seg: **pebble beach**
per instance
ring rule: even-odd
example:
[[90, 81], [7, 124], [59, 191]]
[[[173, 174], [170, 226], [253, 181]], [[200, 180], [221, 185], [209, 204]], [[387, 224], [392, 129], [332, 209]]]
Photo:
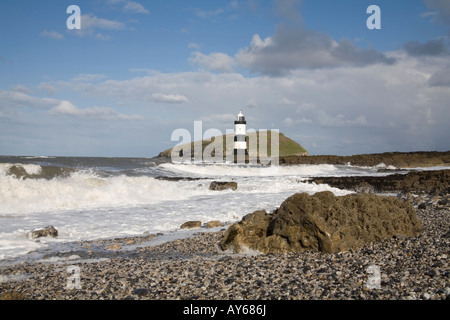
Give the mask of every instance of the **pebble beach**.
[[147, 299], [156, 300], [377, 300], [450, 300], [450, 268], [449, 264], [450, 248], [450, 198], [448, 194], [435, 195], [407, 193], [398, 196], [413, 204], [417, 215], [423, 224], [422, 236], [411, 238], [394, 238], [369, 244], [359, 249], [333, 254], [310, 252], [279, 254], [261, 254], [257, 252], [237, 253], [222, 251], [218, 245], [226, 229], [211, 231], [200, 229], [192, 237], [147, 246], [148, 240], [157, 239], [158, 235], [80, 242], [79, 249], [34, 261], [0, 267], [0, 298], [19, 300], [127, 300]]

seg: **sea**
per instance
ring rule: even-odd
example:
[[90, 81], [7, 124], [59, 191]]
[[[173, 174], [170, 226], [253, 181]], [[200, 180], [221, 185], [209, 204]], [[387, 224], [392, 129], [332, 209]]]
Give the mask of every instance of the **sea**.
[[[310, 177], [343, 176], [383, 176], [398, 172], [382, 163], [373, 167], [361, 167], [350, 165], [332, 165], [328, 164], [312, 165], [272, 166], [225, 163], [216, 164], [194, 163], [171, 163], [170, 159], [152, 158], [51, 157], [47, 156], [0, 156], [0, 264], [48, 255], [52, 251], [64, 250], [77, 241], [105, 239], [154, 234], [166, 235], [167, 240], [185, 237], [188, 231], [180, 230], [180, 225], [191, 220], [206, 222], [216, 220], [226, 223], [238, 222], [243, 216], [256, 210], [265, 210], [269, 212], [277, 208], [287, 197], [300, 192], [311, 194], [322, 191], [330, 191], [337, 195], [345, 195], [353, 192], [331, 187], [325, 184], [316, 184], [309, 181]], [[208, 189], [212, 181], [234, 181], [239, 185], [236, 190], [213, 191]], [[30, 232], [52, 225], [58, 230], [58, 237], [32, 238]], [[429, 170], [434, 168], [413, 168], [412, 170]]]

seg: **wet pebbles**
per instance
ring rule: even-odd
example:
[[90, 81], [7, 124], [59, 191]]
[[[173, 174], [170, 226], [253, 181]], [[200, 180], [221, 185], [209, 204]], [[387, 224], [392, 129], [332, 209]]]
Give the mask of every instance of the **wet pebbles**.
[[420, 237], [410, 238], [396, 238], [371, 244], [359, 249], [335, 254], [312, 252], [262, 255], [255, 252], [236, 254], [220, 251], [218, 244], [224, 232], [201, 232], [190, 238], [173, 241], [154, 246], [137, 247], [131, 250], [123, 249], [128, 245], [144, 243], [153, 236], [83, 243], [83, 251], [68, 252], [58, 258], [0, 267], [0, 299], [172, 299], [426, 299], [450, 299], [450, 268], [449, 264], [450, 248], [450, 210], [449, 195], [431, 195], [423, 194], [400, 194], [404, 200], [414, 203], [418, 217], [422, 220], [424, 231]]

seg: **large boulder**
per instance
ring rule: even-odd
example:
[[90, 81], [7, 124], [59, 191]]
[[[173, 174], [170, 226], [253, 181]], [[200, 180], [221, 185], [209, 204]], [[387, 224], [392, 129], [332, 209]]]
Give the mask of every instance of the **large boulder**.
[[351, 194], [346, 196], [338, 197], [328, 191], [317, 193], [311, 196], [306, 193], [298, 193], [286, 199], [276, 211], [269, 215], [266, 211], [259, 211], [246, 215], [241, 221], [230, 226], [226, 232], [220, 244], [223, 250], [231, 249], [236, 252], [241, 252], [248, 248], [265, 253], [290, 252], [296, 251], [315, 250], [330, 253], [350, 250], [371, 242], [397, 236], [411, 237], [420, 235], [422, 228], [422, 223], [416, 216], [414, 209], [411, 204], [402, 201], [394, 197], [379, 196], [372, 194]]
[[180, 229], [187, 229], [200, 228], [202, 224], [202, 222], [200, 221], [188, 221], [184, 223], [180, 226]]
[[49, 237], [47, 236], [53, 237], [57, 237], [58, 235], [58, 231], [52, 226], [48, 226], [43, 229], [34, 230], [31, 232], [31, 236], [34, 240], [35, 239], [42, 237]]
[[237, 183], [235, 182], [226, 182], [215, 181], [211, 182], [209, 189], [212, 190], [220, 191], [228, 189], [232, 189], [233, 191], [237, 189]]

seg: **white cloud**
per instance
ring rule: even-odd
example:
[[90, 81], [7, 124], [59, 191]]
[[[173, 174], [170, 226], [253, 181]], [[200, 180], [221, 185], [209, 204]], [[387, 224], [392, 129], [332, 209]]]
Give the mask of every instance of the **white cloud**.
[[125, 1], [125, 3], [123, 7], [124, 10], [128, 12], [146, 14], [150, 14], [150, 11], [145, 8], [142, 4], [132, 1]]
[[64, 36], [61, 34], [55, 31], [50, 31], [44, 30], [40, 35], [44, 37], [46, 37], [51, 38], [56, 40], [60, 40], [64, 39]]
[[58, 103], [58, 100], [49, 98], [43, 98], [35, 97], [23, 92], [15, 91], [6, 91], [0, 89], [0, 101], [3, 101], [0, 105], [0, 109], [7, 110], [11, 110], [25, 107], [36, 108], [46, 108], [51, 107]]
[[80, 74], [75, 77], [71, 79], [71, 81], [84, 82], [94, 82], [102, 80], [106, 78], [106, 76], [102, 74], [94, 74], [82, 73], [84, 74]]
[[360, 115], [355, 118], [350, 118], [345, 116], [341, 114], [335, 115], [337, 116], [332, 116], [328, 114], [324, 111], [319, 111], [318, 121], [320, 125], [327, 127], [362, 127], [369, 126], [365, 116]]
[[206, 116], [201, 117], [201, 120], [207, 123], [208, 124], [212, 124], [217, 126], [218, 123], [222, 124], [220, 125], [225, 125], [230, 124], [234, 122], [236, 118], [236, 116], [230, 113], [226, 114], [214, 114]]
[[31, 90], [27, 87], [26, 86], [21, 84], [18, 84], [10, 88], [12, 91], [28, 94], [32, 93], [32, 90]]
[[196, 51], [191, 54], [189, 59], [190, 63], [197, 66], [201, 69], [217, 72], [233, 72], [234, 59], [226, 54], [217, 52], [206, 55], [200, 52]]
[[81, 109], [72, 104], [71, 102], [63, 100], [56, 106], [49, 111], [51, 114], [58, 115], [64, 115], [85, 117], [109, 120], [117, 119], [122, 120], [143, 120], [143, 117], [138, 115], [129, 115], [117, 113], [115, 110], [109, 108], [95, 107]]
[[125, 12], [143, 14], [150, 14], [150, 11], [147, 9], [141, 4], [135, 1], [127, 0], [107, 0], [107, 3], [110, 5], [118, 7], [116, 8]]
[[90, 13], [81, 16], [81, 29], [77, 30], [76, 29], [72, 30], [68, 30], [68, 32], [77, 34], [77, 35], [82, 37], [87, 36], [93, 37], [100, 40], [108, 40], [112, 38], [109, 34], [105, 34], [97, 31], [98, 29], [105, 30], [123, 30], [127, 27], [125, 24], [119, 21], [100, 18]]
[[171, 94], [153, 93], [152, 96], [156, 102], [169, 103], [181, 103], [188, 102], [188, 100], [185, 96], [178, 94]]
[[310, 124], [314, 122], [310, 119], [302, 118], [298, 119], [294, 119], [289, 117], [283, 120], [283, 123], [288, 127], [290, 127], [297, 124]]
[[57, 88], [49, 83], [45, 82], [41, 82], [36, 88], [41, 91], [46, 92], [47, 95], [50, 96], [56, 94], [58, 90]]
[[215, 17], [225, 12], [226, 11], [222, 8], [218, 8], [218, 9], [206, 11], [207, 10], [197, 9], [196, 10], [196, 15], [201, 18], [208, 18]]
[[280, 98], [280, 103], [284, 105], [294, 105], [295, 103], [286, 98], [282, 98], [281, 100]]
[[191, 41], [188, 45], [188, 48], [193, 49], [199, 50], [201, 47], [199, 44], [192, 42]]

